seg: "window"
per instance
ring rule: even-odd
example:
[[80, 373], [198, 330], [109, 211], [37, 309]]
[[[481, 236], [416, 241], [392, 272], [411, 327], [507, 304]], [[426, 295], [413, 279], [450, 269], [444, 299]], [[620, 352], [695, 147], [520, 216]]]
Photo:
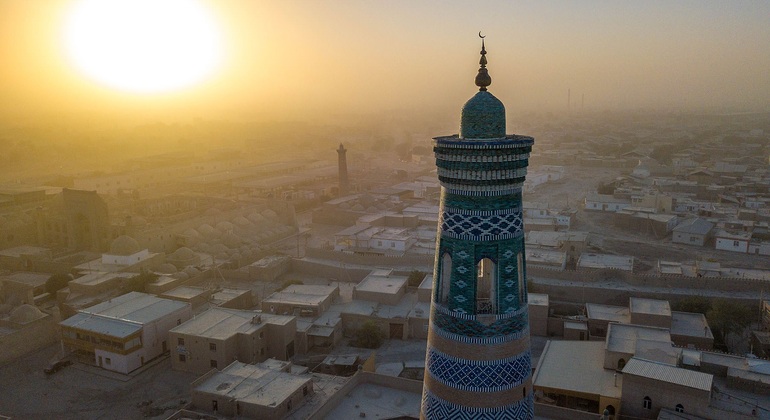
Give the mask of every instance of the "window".
[[452, 262], [451, 257], [449, 253], [445, 253], [442, 258], [441, 273], [440, 281], [441, 293], [439, 300], [442, 303], [447, 304], [449, 296], [451, 280]]
[[524, 270], [525, 270], [524, 265], [523, 253], [519, 252], [517, 256], [518, 279], [518, 283], [519, 305], [523, 304], [526, 300], [525, 298], [526, 292], [526, 286]]
[[217, 364], [218, 365], [216, 360], [211, 359], [210, 362], [210, 367], [213, 368], [217, 368]]
[[677, 404], [675, 407], [675, 411], [679, 413], [684, 413], [684, 409], [682, 404]]
[[643, 408], [650, 410], [651, 410], [652, 406], [651, 400], [650, 397], [646, 396], [645, 396], [643, 400]]
[[291, 411], [292, 406], [291, 401], [290, 399], [287, 403], [287, 411]]
[[263, 339], [264, 335], [264, 332], [262, 331], [260, 331], [259, 336], [260, 339]]
[[306, 396], [308, 393], [308, 388], [306, 384], [303, 388], [303, 396]]
[[211, 351], [216, 351], [217, 347], [216, 348], [216, 343], [209, 343], [210, 352]]
[[111, 365], [111, 358], [105, 358], [105, 361], [106, 365]]
[[177, 339], [177, 342], [179, 346], [183, 346], [185, 345], [184, 338], [181, 338], [181, 337]]
[[185, 361], [186, 363], [186, 356], [183, 354], [179, 354], [178, 357], [179, 361], [184, 363]]
[[734, 247], [738, 247], [739, 245], [739, 241], [733, 241], [733, 245]]
[[626, 361], [622, 358], [621, 357], [618, 361], [617, 366], [617, 370], [621, 370], [625, 367]]
[[181, 319], [177, 319], [176, 325], [180, 325], [181, 323]]
[[477, 264], [477, 280], [476, 303], [476, 314], [493, 314], [497, 313], [497, 297], [496, 282], [497, 272], [496, 265], [490, 258], [484, 258]]

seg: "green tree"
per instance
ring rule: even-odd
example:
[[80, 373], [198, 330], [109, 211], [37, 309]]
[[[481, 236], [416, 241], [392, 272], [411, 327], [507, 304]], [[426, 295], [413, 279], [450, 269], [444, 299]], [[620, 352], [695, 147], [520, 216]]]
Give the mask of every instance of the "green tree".
[[411, 271], [408, 277], [408, 286], [411, 287], [418, 287], [421, 283], [425, 276], [425, 273], [422, 272], [418, 270], [414, 270], [412, 271]]
[[681, 312], [698, 313], [706, 315], [712, 308], [711, 300], [702, 296], [690, 296], [675, 302], [672, 305], [672, 310]]
[[126, 282], [123, 288], [127, 291], [146, 292], [146, 285], [156, 280], [159, 276], [156, 274], [148, 272], [143, 270], [140, 274], [130, 278]]
[[72, 277], [68, 274], [59, 273], [53, 275], [47, 280], [45, 284], [45, 291], [52, 294], [68, 285], [68, 282], [72, 280]]
[[383, 334], [377, 324], [371, 320], [367, 320], [355, 333], [355, 337], [354, 346], [372, 349], [379, 348], [384, 340]]
[[740, 333], [754, 321], [755, 317], [751, 309], [745, 305], [733, 303], [729, 301], [720, 299], [712, 302], [711, 309], [707, 312], [706, 316], [710, 326], [716, 338], [725, 346], [729, 349], [728, 336], [732, 333]]

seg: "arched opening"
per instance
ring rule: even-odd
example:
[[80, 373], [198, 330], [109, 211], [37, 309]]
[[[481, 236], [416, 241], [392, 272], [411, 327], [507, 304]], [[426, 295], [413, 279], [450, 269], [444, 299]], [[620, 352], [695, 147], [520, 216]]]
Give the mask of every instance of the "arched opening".
[[517, 263], [518, 271], [517, 269], [518, 279], [518, 292], [519, 304], [522, 305], [526, 302], [526, 284], [524, 270], [524, 262], [523, 253], [519, 252], [517, 256]]
[[624, 367], [626, 363], [625, 359], [621, 358], [618, 361], [617, 366], [617, 370], [622, 370]]
[[679, 413], [684, 413], [684, 408], [682, 404], [677, 404], [675, 407], [675, 411]]
[[605, 409], [610, 416], [614, 416], [615, 414], [615, 407], [612, 405], [607, 405], [605, 408]]
[[496, 265], [490, 258], [485, 258], [478, 262], [477, 269], [476, 307], [476, 314], [495, 314], [497, 309], [496, 304], [496, 282], [497, 276], [496, 269]]
[[441, 264], [440, 291], [439, 302], [445, 304], [448, 302], [451, 280], [452, 261], [451, 257], [449, 253], [444, 253], [442, 257]]
[[652, 408], [651, 399], [649, 396], [645, 396], [643, 400], [643, 408], [650, 410]]

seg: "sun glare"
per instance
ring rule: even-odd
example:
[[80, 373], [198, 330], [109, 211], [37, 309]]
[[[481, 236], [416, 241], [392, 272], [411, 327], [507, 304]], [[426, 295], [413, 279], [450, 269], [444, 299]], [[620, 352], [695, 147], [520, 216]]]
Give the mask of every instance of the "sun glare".
[[221, 34], [210, 11], [197, 0], [83, 0], [74, 5], [65, 24], [63, 40], [69, 57], [77, 68], [100, 83], [122, 90], [141, 93], [150, 93], [176, 90], [201, 82], [219, 66], [223, 57], [223, 48]]

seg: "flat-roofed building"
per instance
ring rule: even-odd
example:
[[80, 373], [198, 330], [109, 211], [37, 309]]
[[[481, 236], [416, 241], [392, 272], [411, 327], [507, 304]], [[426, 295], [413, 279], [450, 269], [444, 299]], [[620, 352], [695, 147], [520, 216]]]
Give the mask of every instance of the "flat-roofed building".
[[629, 303], [630, 323], [633, 324], [662, 327], [663, 328], [671, 328], [671, 320], [672, 312], [668, 301], [664, 300], [651, 299], [631, 297]]
[[695, 348], [703, 350], [709, 350], [713, 349], [714, 337], [712, 332], [704, 315], [700, 313], [690, 313], [673, 311], [671, 314], [671, 325], [670, 330], [672, 342], [676, 345], [682, 347]]
[[631, 418], [658, 418], [658, 414], [662, 407], [683, 413], [698, 415], [707, 418], [717, 418], [709, 407], [711, 402], [711, 391], [713, 383], [713, 375], [680, 368], [662, 363], [636, 358], [631, 358], [623, 369], [622, 405], [621, 409], [624, 416]]
[[677, 358], [671, 342], [669, 329], [654, 327], [611, 323], [608, 327], [608, 331], [605, 344], [604, 369], [622, 369], [630, 359], [640, 352], [644, 352], [648, 358], [654, 357], [675, 364]]
[[580, 255], [577, 264], [578, 268], [585, 269], [613, 269], [632, 272], [633, 271], [634, 261], [634, 257], [630, 256], [623, 256], [604, 254], [584, 253]]
[[628, 307], [589, 303], [586, 303], [585, 307], [588, 320], [589, 334], [594, 337], [606, 337], [609, 322], [610, 323], [621, 323], [626, 324], [630, 323], [630, 316]]
[[236, 360], [245, 363], [256, 363], [272, 358], [284, 360], [293, 355], [294, 349], [294, 336], [296, 332], [296, 317], [266, 314], [260, 312], [213, 307], [169, 331], [169, 340], [171, 344], [171, 363], [173, 369], [198, 373], [204, 373], [213, 368], [221, 369]]
[[73, 316], [61, 322], [62, 343], [65, 348], [93, 357], [95, 364], [106, 369], [122, 373], [128, 373], [138, 368], [169, 350], [168, 330], [190, 319], [192, 315], [191, 306], [187, 303], [164, 299], [138, 292], [132, 292], [79, 311]]
[[529, 293], [528, 296], [528, 311], [530, 328], [530, 332], [532, 335], [543, 336], [548, 336], [548, 330], [549, 298], [547, 294]]
[[406, 276], [400, 276], [392, 275], [390, 270], [374, 270], [356, 285], [353, 290], [353, 299], [367, 300], [388, 305], [397, 305], [403, 297], [405, 293], [408, 280]]
[[16, 272], [11, 274], [0, 276], [0, 288], [5, 295], [14, 294], [21, 299], [21, 303], [31, 304], [35, 304], [35, 297], [46, 294], [46, 282], [52, 275], [46, 274], [30, 272]]
[[235, 361], [220, 371], [212, 370], [194, 382], [192, 392], [192, 405], [194, 409], [232, 417], [255, 419], [283, 419], [302, 404], [304, 400], [311, 397], [314, 393], [312, 376], [308, 374], [293, 374], [288, 372], [288, 367], [261, 364], [255, 365]]
[[309, 317], [316, 317], [325, 311], [328, 310], [334, 300], [339, 297], [339, 286], [309, 285], [291, 285], [283, 290], [272, 294], [263, 300], [261, 306], [263, 312], [284, 315], [291, 315]]
[[596, 341], [556, 341], [550, 340], [546, 345], [539, 359], [533, 379], [534, 391], [541, 393], [548, 403], [562, 407], [600, 414], [606, 409], [613, 415], [620, 415], [621, 397], [624, 377], [609, 369], [603, 367], [605, 354], [604, 343]]
[[703, 246], [712, 238], [713, 234], [714, 224], [704, 219], [698, 218], [694, 218], [682, 222], [673, 229], [672, 242], [677, 243], [700, 246]]

